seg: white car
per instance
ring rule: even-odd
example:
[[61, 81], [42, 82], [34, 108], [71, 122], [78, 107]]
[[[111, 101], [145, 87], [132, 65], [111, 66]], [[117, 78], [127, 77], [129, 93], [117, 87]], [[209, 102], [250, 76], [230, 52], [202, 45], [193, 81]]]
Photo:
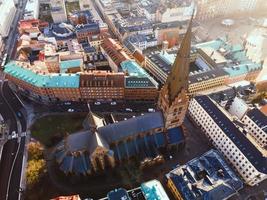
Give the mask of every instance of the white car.
[[117, 103], [115, 102], [111, 102], [110, 105], [117, 105]]
[[63, 104], [67, 105], [71, 105], [71, 102], [66, 102]]
[[130, 108], [129, 108], [124, 109], [128, 112], [132, 112], [134, 111]]
[[150, 109], [149, 107], [148, 112], [155, 112], [155, 109], [151, 108]]
[[11, 134], [11, 138], [13, 139], [17, 137], [17, 135], [15, 131], [14, 130]]
[[101, 103], [100, 102], [96, 102], [93, 104], [97, 105], [101, 105]]
[[74, 112], [74, 109], [69, 108], [68, 111], [69, 112]]

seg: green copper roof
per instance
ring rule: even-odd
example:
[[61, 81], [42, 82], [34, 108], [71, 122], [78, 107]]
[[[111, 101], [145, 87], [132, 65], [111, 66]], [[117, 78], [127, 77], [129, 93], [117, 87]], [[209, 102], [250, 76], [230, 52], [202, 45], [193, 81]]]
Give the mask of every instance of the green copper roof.
[[128, 61], [124, 61], [120, 64], [122, 69], [124, 72], [128, 72], [129, 76], [142, 77], [146, 77], [150, 76], [141, 66], [134, 61], [130, 60], [126, 60]]
[[164, 60], [167, 64], [172, 65], [174, 63], [176, 56], [176, 54], [170, 54], [166, 52], [161, 51], [160, 55], [159, 53], [160, 58]]
[[65, 73], [69, 68], [80, 67], [80, 66], [82, 62], [82, 60], [80, 59], [74, 59], [76, 60], [71, 60], [61, 61], [60, 64], [60, 71], [61, 73]]
[[9, 62], [5, 67], [4, 71], [5, 73], [24, 81], [37, 87], [56, 88], [78, 88], [79, 86], [79, 74], [44, 74], [46, 75], [36, 73], [31, 71], [30, 69], [24, 68], [21, 67], [14, 62]]
[[134, 61], [130, 60], [126, 60], [128, 61], [124, 61], [120, 64], [123, 71], [128, 73], [129, 74], [126, 78], [126, 87], [143, 88], [145, 88], [158, 87], [158, 83], [144, 70], [141, 66]]
[[224, 71], [230, 75], [230, 77], [232, 77], [246, 74], [253, 71], [258, 70], [261, 68], [261, 64], [253, 63], [248, 63], [244, 64], [241, 64], [236, 66], [230, 67], [226, 67], [225, 66]]

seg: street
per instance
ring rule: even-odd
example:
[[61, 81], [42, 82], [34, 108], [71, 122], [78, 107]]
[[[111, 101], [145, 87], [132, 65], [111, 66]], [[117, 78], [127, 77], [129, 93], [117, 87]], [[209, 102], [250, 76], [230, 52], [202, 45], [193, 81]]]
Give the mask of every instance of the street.
[[[21, 186], [22, 166], [24, 154], [25, 146], [25, 135], [20, 138], [14, 138], [10, 139], [4, 144], [0, 164], [0, 199], [13, 200], [20, 199], [20, 193], [19, 193]], [[0, 110], [1, 114], [5, 120], [10, 121], [10, 127], [9, 134], [11, 135], [14, 130], [20, 136], [21, 133], [25, 132], [27, 127], [25, 118], [21, 113], [19, 118], [17, 115], [23, 108], [20, 102], [11, 90], [8, 85], [7, 81], [1, 81], [0, 100]]]

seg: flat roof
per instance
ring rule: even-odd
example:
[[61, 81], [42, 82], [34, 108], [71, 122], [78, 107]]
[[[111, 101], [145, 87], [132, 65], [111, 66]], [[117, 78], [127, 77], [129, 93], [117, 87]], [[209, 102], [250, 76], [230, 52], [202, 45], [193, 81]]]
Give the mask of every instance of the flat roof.
[[169, 200], [169, 198], [164, 189], [161, 183], [157, 180], [152, 180], [141, 184], [141, 189], [146, 199], [147, 200]]

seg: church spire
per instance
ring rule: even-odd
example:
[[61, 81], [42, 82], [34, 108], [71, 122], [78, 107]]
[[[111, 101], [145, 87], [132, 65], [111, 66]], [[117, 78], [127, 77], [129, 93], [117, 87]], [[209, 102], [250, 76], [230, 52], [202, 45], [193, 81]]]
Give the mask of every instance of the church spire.
[[167, 85], [169, 94], [169, 99], [171, 103], [181, 91], [183, 89], [187, 90], [188, 88], [188, 79], [189, 73], [190, 57], [191, 43], [192, 31], [192, 27], [193, 15], [192, 15], [187, 31], [183, 39], [179, 50], [178, 51], [175, 61], [173, 64], [171, 71], [169, 75], [165, 84]]
[[193, 16], [192, 16], [186, 33], [184, 37], [174, 63], [171, 71], [164, 86], [162, 87], [159, 95], [158, 106], [162, 111], [165, 121], [165, 128], [168, 129], [180, 126], [183, 122], [185, 117], [189, 102], [188, 89], [188, 82], [190, 59], [191, 44], [192, 28], [192, 24]]

